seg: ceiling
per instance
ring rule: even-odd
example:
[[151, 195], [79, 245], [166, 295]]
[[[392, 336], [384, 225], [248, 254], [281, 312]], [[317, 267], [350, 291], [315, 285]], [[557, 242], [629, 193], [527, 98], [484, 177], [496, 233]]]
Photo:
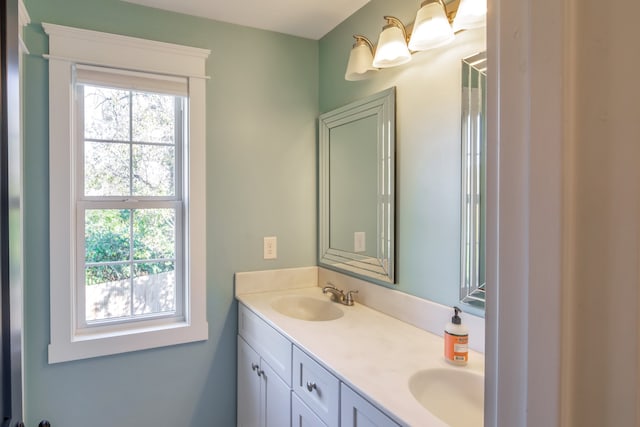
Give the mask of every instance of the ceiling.
[[316, 40], [321, 38], [349, 16], [366, 4], [370, 0], [123, 0], [132, 3], [211, 19], [236, 24], [293, 35]]

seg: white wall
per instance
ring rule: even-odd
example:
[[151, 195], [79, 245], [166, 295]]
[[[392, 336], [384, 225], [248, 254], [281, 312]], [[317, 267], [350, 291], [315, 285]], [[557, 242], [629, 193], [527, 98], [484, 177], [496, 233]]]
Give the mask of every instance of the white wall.
[[489, 104], [494, 118], [489, 129], [490, 154], [500, 169], [489, 177], [493, 190], [490, 253], [488, 280], [496, 285], [487, 306], [487, 374], [488, 390], [487, 425], [530, 426], [638, 426], [640, 421], [638, 414], [639, 355], [638, 298], [640, 247], [640, 175], [637, 163], [640, 158], [640, 122], [635, 101], [640, 93], [634, 78], [640, 64], [640, 51], [632, 46], [640, 34], [639, 26], [634, 22], [640, 11], [638, 3], [624, 0], [608, 6], [593, 0], [552, 1], [548, 0], [489, 0], [490, 13], [488, 42], [490, 73], [495, 90]]
[[572, 348], [569, 381], [570, 422], [574, 425], [638, 426], [640, 422], [638, 415], [638, 298], [640, 247], [640, 109], [637, 104], [640, 94], [637, 83], [637, 73], [640, 68], [640, 50], [633, 46], [640, 36], [637, 20], [640, 9], [636, 1], [618, 1], [615, 8], [603, 7], [602, 2], [581, 1], [574, 14], [575, 67], [572, 74], [575, 84], [569, 107], [573, 114], [571, 126], [573, 134], [570, 157], [573, 161], [571, 194], [575, 210], [566, 218], [568, 227], [574, 226], [574, 232], [568, 249], [573, 256], [571, 287], [566, 304], [572, 307], [568, 339]]

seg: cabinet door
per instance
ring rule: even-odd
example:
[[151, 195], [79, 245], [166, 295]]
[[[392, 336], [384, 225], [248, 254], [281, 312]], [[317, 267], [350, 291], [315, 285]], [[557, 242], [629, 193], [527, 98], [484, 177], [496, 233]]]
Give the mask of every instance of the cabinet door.
[[296, 394], [292, 393], [291, 405], [292, 403], [291, 412], [291, 423], [292, 427], [327, 427], [316, 414], [308, 408]]
[[380, 410], [356, 393], [350, 388], [341, 382], [341, 427], [399, 427], [399, 425], [392, 420]]
[[238, 353], [237, 384], [237, 427], [260, 427], [262, 401], [261, 400], [261, 377], [257, 375], [260, 371], [260, 359], [258, 354], [238, 335], [237, 355]]
[[290, 418], [291, 398], [291, 391], [289, 387], [264, 360], [261, 361], [262, 375], [262, 388], [265, 403], [263, 407], [264, 412], [262, 418], [265, 422], [266, 427], [289, 427], [291, 424]]
[[238, 332], [248, 344], [260, 354], [261, 358], [267, 362], [288, 385], [291, 385], [291, 359], [292, 345], [290, 341], [245, 306], [240, 303], [238, 315]]

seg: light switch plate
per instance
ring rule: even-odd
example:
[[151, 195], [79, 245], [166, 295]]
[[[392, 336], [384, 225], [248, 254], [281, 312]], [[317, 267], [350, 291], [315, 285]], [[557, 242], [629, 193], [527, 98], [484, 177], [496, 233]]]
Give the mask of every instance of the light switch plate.
[[269, 237], [264, 237], [263, 252], [263, 258], [266, 260], [273, 259], [277, 259], [277, 236], [271, 236]]
[[366, 233], [364, 232], [354, 232], [354, 252], [365, 252], [366, 250]]

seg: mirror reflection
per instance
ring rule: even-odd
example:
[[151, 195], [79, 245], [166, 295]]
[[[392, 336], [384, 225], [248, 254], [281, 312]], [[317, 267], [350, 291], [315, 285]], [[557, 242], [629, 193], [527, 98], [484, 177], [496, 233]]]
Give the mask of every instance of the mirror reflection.
[[462, 59], [462, 180], [461, 239], [461, 301], [484, 308], [485, 292], [486, 196], [486, 51]]
[[346, 273], [378, 282], [394, 283], [394, 154], [395, 132], [395, 87], [320, 116], [319, 159], [320, 190], [319, 211], [319, 264]]
[[329, 170], [329, 205], [335, 208], [329, 210], [330, 238], [330, 247], [344, 251], [357, 253], [373, 257], [377, 256], [376, 240], [377, 224], [377, 153], [376, 138], [377, 116], [370, 115], [330, 129]]

